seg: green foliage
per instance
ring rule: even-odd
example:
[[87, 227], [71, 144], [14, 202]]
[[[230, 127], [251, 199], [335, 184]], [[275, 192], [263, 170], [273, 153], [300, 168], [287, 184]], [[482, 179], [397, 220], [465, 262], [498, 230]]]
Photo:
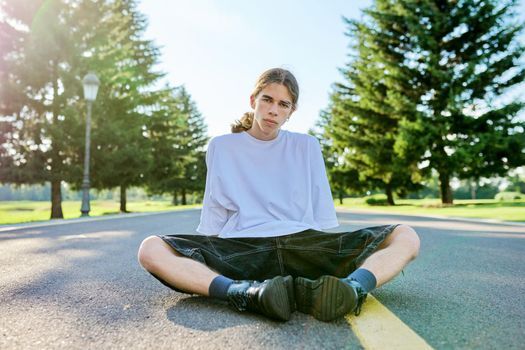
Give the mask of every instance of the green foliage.
[[[50, 201], [50, 191], [51, 187], [49, 182], [42, 184], [23, 184], [19, 185], [7, 184], [0, 184], [0, 201]], [[166, 199], [158, 196], [148, 196], [142, 188], [134, 187], [127, 191], [128, 199], [135, 201], [140, 200], [153, 199], [151, 200]], [[119, 196], [119, 191], [112, 189], [110, 190], [90, 190], [90, 196], [91, 200], [104, 199], [113, 199], [118, 200]], [[80, 201], [82, 198], [82, 192], [75, 190], [69, 186], [66, 185], [62, 187], [62, 199]]]
[[508, 177], [509, 183], [505, 190], [506, 191], [513, 191], [518, 192], [525, 193], [525, 176], [521, 177], [519, 175], [515, 174], [512, 176]]
[[342, 166], [358, 172], [361, 182], [372, 188], [384, 188], [387, 194], [393, 190], [404, 192], [410, 191], [433, 169], [437, 171], [443, 203], [452, 203], [450, 180], [455, 177], [478, 180], [482, 177], [503, 176], [511, 169], [525, 164], [525, 123], [517, 117], [524, 105], [523, 100], [506, 101], [500, 97], [510, 89], [523, 82], [525, 70], [519, 63], [525, 49], [516, 39], [524, 25], [513, 20], [516, 1], [501, 2], [469, 0], [448, 2], [429, 0], [415, 2], [407, 1], [377, 0], [361, 22], [348, 21], [348, 35], [355, 53], [342, 72], [346, 82], [336, 84], [324, 126], [325, 136], [333, 140], [333, 148]]
[[[81, 0], [21, 0], [0, 2], [4, 16], [0, 21], [0, 142], [0, 181], [6, 183], [40, 183], [51, 181], [52, 217], [61, 217], [61, 182], [65, 181], [77, 189], [81, 186], [83, 168], [86, 106], [83, 96], [81, 79], [89, 71], [95, 71], [101, 82], [97, 98], [93, 105], [90, 168], [91, 188], [104, 189], [120, 186], [125, 208], [125, 190], [131, 186], [144, 185], [152, 167], [152, 142], [148, 128], [152, 113], [164, 97], [172, 92], [172, 88], [157, 89], [158, 80], [164, 75], [155, 69], [160, 53], [153, 43], [142, 38], [147, 20], [138, 12], [136, 0], [105, 0], [101, 1]], [[203, 173], [203, 162], [187, 162], [193, 166], [192, 175]], [[188, 139], [179, 138], [178, 143], [190, 146]]]
[[[348, 29], [347, 35], [352, 39], [352, 47], [356, 53], [342, 71], [345, 79], [344, 83], [336, 84], [328, 110], [322, 116], [321, 126], [324, 138], [331, 139], [330, 153], [337, 155], [332, 171], [353, 178], [350, 185], [356, 190], [380, 189], [384, 190], [390, 204], [394, 204], [393, 195], [396, 192], [402, 195], [420, 188], [421, 174], [417, 166], [417, 151], [400, 154], [396, 149], [396, 137], [405, 118], [412, 117], [407, 112], [408, 108], [403, 102], [409, 101], [404, 95], [396, 94], [391, 85], [399, 83], [385, 72], [386, 62], [385, 55], [396, 56], [392, 47], [384, 47], [377, 44], [377, 40], [393, 40], [378, 30], [373, 29], [373, 25], [354, 21], [347, 21]], [[385, 24], [379, 20], [374, 24]]]
[[334, 146], [333, 139], [326, 136], [326, 129], [330, 121], [330, 114], [324, 111], [321, 111], [320, 118], [317, 122], [315, 128], [309, 130], [309, 134], [317, 138], [321, 146], [321, 149], [327, 170], [327, 174], [332, 190], [341, 203], [346, 195], [360, 195], [366, 187], [359, 179], [359, 173], [354, 169], [350, 169], [340, 162], [341, 156]]
[[424, 1], [419, 4], [407, 3], [404, 10], [407, 27], [413, 43], [410, 50], [414, 54], [408, 63], [417, 68], [417, 73], [412, 75], [413, 80], [423, 92], [419, 101], [415, 101], [419, 111], [417, 124], [424, 132], [411, 140], [426, 152], [424, 159], [439, 172], [442, 200], [447, 203], [452, 203], [449, 182], [452, 176], [477, 179], [506, 174], [510, 168], [518, 166], [525, 162], [523, 129], [524, 123], [515, 118], [524, 105], [519, 100], [505, 104], [499, 97], [508, 89], [523, 81], [525, 74], [523, 67], [517, 66], [517, 59], [523, 55], [524, 47], [515, 40], [523, 25], [512, 22], [514, 2], [477, 1], [448, 2]]
[[173, 195], [176, 203], [177, 192], [181, 192], [183, 204], [186, 200], [184, 195], [188, 191], [203, 191], [205, 183], [205, 153], [204, 148], [208, 141], [204, 121], [190, 95], [183, 86], [167, 93], [157, 103], [157, 107], [150, 117], [149, 124], [149, 137], [151, 148], [152, 161], [147, 178], [147, 185], [149, 192], [158, 194], [169, 193]]
[[22, 0], [15, 2], [2, 2], [2, 9], [5, 15], [1, 25], [7, 35], [7, 51], [1, 51], [3, 76], [0, 100], [4, 101], [0, 109], [1, 120], [10, 124], [5, 146], [9, 151], [9, 156], [1, 159], [0, 181], [18, 183], [41, 183], [45, 181], [51, 181], [52, 202], [51, 217], [62, 218], [60, 181], [73, 181], [75, 174], [75, 163], [73, 159], [78, 156], [74, 146], [80, 131], [78, 108], [72, 108], [81, 92], [78, 76], [81, 65], [79, 61], [82, 51], [80, 35], [91, 30], [85, 23], [74, 21], [76, 8], [69, 3], [57, 0], [53, 1]]
[[498, 188], [499, 184], [491, 182], [487, 183], [480, 183], [480, 181], [470, 179], [461, 181], [461, 185], [454, 190], [454, 198], [459, 199], [492, 199], [497, 194], [499, 190]]
[[[112, 14], [99, 23], [99, 32], [92, 38], [101, 44], [90, 50], [89, 65], [95, 68], [103, 83], [94, 106], [92, 131], [92, 184], [95, 189], [105, 189], [120, 186], [122, 193], [122, 211], [126, 211], [125, 202], [125, 192], [127, 188], [144, 184], [146, 175], [151, 163], [150, 145], [147, 135], [148, 112], [166, 92], [155, 89], [155, 85], [164, 74], [155, 71], [160, 53], [151, 41], [141, 39], [146, 26], [146, 20], [137, 10], [135, 1], [118, 0], [106, 3], [106, 12]], [[80, 176], [75, 186], [80, 187]]]
[[507, 191], [503, 192], [497, 193], [494, 199], [500, 201], [509, 201], [516, 200], [525, 199], [525, 194], [524, 194], [520, 192], [505, 192]]
[[372, 206], [382, 206], [387, 205], [389, 204], [387, 198], [387, 196], [383, 194], [376, 194], [374, 195], [368, 196], [364, 198], [366, 204]]

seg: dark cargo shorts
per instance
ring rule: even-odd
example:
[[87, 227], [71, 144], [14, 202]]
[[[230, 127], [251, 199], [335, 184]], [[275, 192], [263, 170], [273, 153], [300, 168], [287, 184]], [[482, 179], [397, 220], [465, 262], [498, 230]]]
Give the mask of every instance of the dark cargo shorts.
[[280, 275], [284, 276], [289, 275], [296, 277], [300, 276], [315, 279], [323, 275], [330, 275], [338, 277], [345, 277], [360, 266], [366, 258], [372, 254], [385, 239], [398, 225], [386, 225], [366, 228], [351, 232], [331, 233], [310, 229], [297, 233], [275, 237], [253, 238], [219, 238], [214, 236], [192, 235], [158, 235], [178, 253], [204, 264], [220, 274], [235, 280], [249, 279], [262, 281]]

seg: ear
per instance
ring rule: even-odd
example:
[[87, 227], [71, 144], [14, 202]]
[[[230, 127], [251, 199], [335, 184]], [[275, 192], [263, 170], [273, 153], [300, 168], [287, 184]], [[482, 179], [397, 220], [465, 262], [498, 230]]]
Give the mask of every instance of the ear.
[[250, 104], [252, 109], [255, 109], [255, 97], [254, 95], [250, 95]]

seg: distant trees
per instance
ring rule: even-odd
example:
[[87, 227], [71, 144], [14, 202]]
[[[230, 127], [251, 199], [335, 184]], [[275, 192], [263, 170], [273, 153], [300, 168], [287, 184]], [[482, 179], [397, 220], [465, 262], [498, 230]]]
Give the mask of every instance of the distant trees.
[[334, 137], [330, 132], [329, 125], [332, 115], [325, 111], [321, 111], [320, 116], [314, 128], [309, 130], [309, 134], [316, 137], [320, 143], [323, 156], [327, 170], [327, 174], [331, 189], [335, 193], [334, 197], [338, 199], [340, 204], [343, 204], [344, 197], [348, 194], [353, 194], [360, 195], [363, 190], [366, 186], [359, 178], [359, 174], [356, 169], [345, 163], [342, 155], [343, 151], [334, 146]]
[[[98, 95], [93, 107], [91, 153], [91, 184], [94, 189], [121, 187], [121, 211], [126, 211], [126, 189], [132, 186], [145, 186], [147, 179], [155, 178], [154, 153], [151, 146], [156, 142], [149, 128], [154, 124], [152, 112], [173, 89], [168, 86], [160, 89], [156, 87], [163, 74], [155, 69], [160, 53], [153, 43], [142, 38], [147, 20], [138, 12], [135, 0], [110, 0], [102, 1], [72, 0], [22, 0], [18, 1], [0, 1], [4, 15], [0, 21], [0, 183], [51, 183], [51, 218], [61, 218], [61, 184], [64, 180], [79, 189], [82, 179], [86, 106], [82, 91], [81, 79], [90, 70], [95, 71], [101, 81]], [[173, 129], [164, 129], [154, 137], [160, 138], [163, 133], [181, 134], [171, 140], [171, 145], [180, 144], [187, 154], [197, 158], [202, 149], [205, 128], [192, 119], [197, 111], [185, 113], [176, 102], [163, 107], [164, 115], [182, 120], [186, 114], [190, 125], [179, 123], [172, 125]], [[185, 166], [205, 166], [198, 162], [190, 163], [189, 157], [180, 160], [179, 168], [172, 167], [169, 176], [185, 177]], [[170, 184], [194, 189], [203, 188], [202, 176], [190, 181]], [[164, 187], [162, 191], [173, 193], [176, 189]], [[204, 170], [194, 168], [192, 176]], [[183, 129], [194, 133], [184, 134]], [[190, 142], [193, 135], [196, 142]]]
[[173, 204], [177, 204], [177, 197], [180, 193], [182, 200], [182, 204], [186, 204], [186, 191], [203, 191], [206, 173], [204, 148], [208, 141], [206, 134], [207, 128], [201, 115], [184, 86], [166, 92], [163, 98], [157, 101], [157, 107], [151, 114], [148, 128], [151, 151], [151, 161], [147, 179], [147, 189], [154, 194], [169, 193], [173, 194]]
[[103, 36], [98, 39], [101, 44], [90, 49], [90, 64], [100, 72], [100, 79], [105, 83], [94, 106], [93, 123], [92, 160], [93, 188], [102, 189], [120, 187], [120, 212], [126, 212], [126, 191], [129, 187], [144, 184], [146, 175], [150, 168], [151, 159], [147, 129], [149, 117], [147, 111], [153, 107], [165, 92], [154, 87], [163, 74], [155, 70], [160, 53], [151, 41], [141, 39], [147, 24], [145, 18], [137, 11], [135, 1], [118, 0], [107, 2], [106, 13], [110, 13], [100, 31]]
[[335, 85], [331, 103], [326, 112], [330, 116], [322, 126], [324, 137], [333, 140], [332, 151], [339, 156], [334, 171], [357, 174], [362, 185], [371, 188], [383, 188], [392, 204], [392, 192], [404, 193], [417, 189], [419, 183], [433, 169], [438, 172], [442, 203], [453, 203], [450, 182], [453, 177], [478, 180], [482, 177], [506, 174], [511, 169], [525, 164], [525, 123], [516, 117], [524, 105], [522, 101], [506, 101], [500, 97], [525, 79], [525, 69], [518, 63], [525, 49], [516, 39], [524, 24], [513, 21], [513, 11], [517, 1], [504, 2], [471, 0], [457, 1], [422, 0], [416, 2], [377, 0], [372, 8], [365, 11], [366, 19], [362, 21], [347, 21], [349, 35], [355, 53], [342, 71], [345, 81]]
[[513, 175], [509, 177], [509, 183], [506, 188], [507, 191], [511, 191], [518, 192], [525, 194], [525, 176], [524, 174], [521, 178], [518, 174], [513, 174]]
[[26, 1], [2, 2], [6, 17], [2, 22], [2, 30], [7, 37], [9, 44], [6, 51], [1, 52], [3, 77], [1, 94], [3, 121], [11, 124], [6, 140], [11, 157], [2, 157], [2, 182], [39, 183], [47, 181], [51, 182], [51, 195], [52, 201], [51, 218], [62, 218], [60, 182], [72, 180], [69, 158], [72, 150], [69, 146], [70, 134], [76, 123], [73, 118], [67, 118], [73, 101], [78, 98], [80, 87], [76, 80], [74, 67], [79, 65], [70, 58], [81, 56], [74, 33], [82, 30], [81, 25], [72, 21], [73, 8], [60, 1]]

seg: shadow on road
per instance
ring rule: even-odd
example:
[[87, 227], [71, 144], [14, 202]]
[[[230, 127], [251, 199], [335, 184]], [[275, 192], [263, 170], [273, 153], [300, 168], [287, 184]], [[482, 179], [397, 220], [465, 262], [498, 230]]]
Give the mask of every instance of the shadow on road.
[[[224, 346], [238, 334], [256, 344], [275, 349], [286, 348], [286, 344], [294, 344], [294, 348], [340, 348], [357, 343], [344, 320], [332, 323], [321, 323], [306, 315], [295, 313], [288, 323], [274, 322], [255, 314], [238, 312], [221, 302], [201, 297], [189, 296], [171, 291], [140, 268], [136, 256], [139, 243], [148, 235], [156, 234], [192, 232], [198, 220], [198, 212], [161, 215], [25, 229], [0, 233], [0, 312], [4, 326], [1, 330], [16, 337], [21, 349], [50, 336], [49, 347], [65, 340], [72, 347], [108, 348], [110, 343], [116, 347], [153, 348], [160, 343], [164, 349], [177, 342], [186, 348], [204, 347], [222, 336]], [[465, 325], [453, 339], [468, 339], [455, 345], [473, 348], [481, 341], [488, 342], [491, 338], [488, 334], [476, 343], [469, 334], [481, 334], [495, 324], [504, 324], [503, 331], [509, 339], [516, 335], [514, 323], [519, 318], [522, 282], [517, 276], [522, 276], [523, 256], [523, 240], [508, 238], [523, 238], [525, 227], [484, 224], [455, 221], [433, 221], [427, 218], [388, 216], [374, 217], [355, 214], [339, 213], [340, 226], [337, 231], [349, 231], [369, 226], [400, 222], [413, 225], [420, 234], [422, 243], [420, 258], [406, 270], [406, 276], [400, 276], [374, 293], [378, 299], [421, 334], [436, 344], [451, 345], [446, 331], [451, 327], [445, 321], [449, 319], [459, 320], [454, 326]], [[502, 321], [500, 315], [507, 314], [513, 309], [516, 316]], [[503, 289], [493, 293], [494, 280]], [[500, 297], [507, 290], [512, 296]]]
[[227, 305], [227, 303], [200, 296], [193, 296], [180, 299], [173, 305], [167, 309], [166, 313], [167, 317], [172, 323], [186, 328], [204, 331], [214, 331], [252, 323], [257, 319], [266, 321], [269, 319], [250, 313], [241, 313], [237, 312]]

